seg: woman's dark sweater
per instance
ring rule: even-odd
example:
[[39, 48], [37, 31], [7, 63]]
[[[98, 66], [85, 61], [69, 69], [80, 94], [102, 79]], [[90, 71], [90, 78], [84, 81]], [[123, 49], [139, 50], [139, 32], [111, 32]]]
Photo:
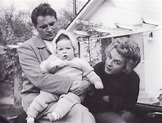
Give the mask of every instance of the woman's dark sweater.
[[[133, 71], [130, 73], [129, 74], [123, 73], [116, 75], [117, 74], [112, 75], [105, 73], [104, 67], [105, 63], [103, 62], [101, 62], [94, 66], [94, 70], [100, 77], [103, 83], [104, 87], [104, 89], [100, 90], [94, 89], [94, 93], [92, 96], [88, 95], [87, 95], [85, 100], [84, 105], [89, 108], [89, 109], [92, 113], [107, 112], [111, 111], [119, 113], [124, 110], [132, 110], [137, 101], [139, 90], [139, 78], [138, 74], [134, 71]], [[107, 98], [105, 97], [109, 97], [109, 99]]]

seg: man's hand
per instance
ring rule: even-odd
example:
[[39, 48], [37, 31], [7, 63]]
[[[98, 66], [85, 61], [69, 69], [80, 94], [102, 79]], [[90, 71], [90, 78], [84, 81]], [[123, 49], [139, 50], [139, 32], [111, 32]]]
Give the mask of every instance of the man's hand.
[[73, 82], [72, 87], [71, 85], [70, 91], [76, 94], [77, 95], [81, 95], [85, 93], [89, 88], [90, 84], [91, 83], [86, 80], [81, 80], [83, 81], [77, 81]]

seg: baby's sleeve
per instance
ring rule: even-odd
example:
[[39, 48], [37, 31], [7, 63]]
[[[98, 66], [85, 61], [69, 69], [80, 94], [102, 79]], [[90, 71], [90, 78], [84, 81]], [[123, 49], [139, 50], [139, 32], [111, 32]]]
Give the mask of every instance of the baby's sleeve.
[[75, 57], [77, 58], [75, 58], [72, 60], [67, 62], [67, 64], [71, 67], [73, 67], [79, 69], [83, 72], [83, 76], [87, 75], [89, 73], [94, 70], [93, 67], [89, 66], [91, 65], [85, 60], [80, 58]]
[[51, 62], [55, 61], [57, 59], [56, 56], [52, 55], [50, 55], [47, 60], [42, 61], [40, 65], [41, 70], [44, 72], [49, 72], [51, 69], [51, 65], [50, 67]]

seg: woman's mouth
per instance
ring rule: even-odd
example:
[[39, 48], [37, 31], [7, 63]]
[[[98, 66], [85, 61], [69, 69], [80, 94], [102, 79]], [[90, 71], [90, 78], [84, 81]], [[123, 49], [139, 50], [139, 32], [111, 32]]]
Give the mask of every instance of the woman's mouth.
[[108, 67], [106, 67], [107, 72], [108, 71], [112, 71], [112, 69]]

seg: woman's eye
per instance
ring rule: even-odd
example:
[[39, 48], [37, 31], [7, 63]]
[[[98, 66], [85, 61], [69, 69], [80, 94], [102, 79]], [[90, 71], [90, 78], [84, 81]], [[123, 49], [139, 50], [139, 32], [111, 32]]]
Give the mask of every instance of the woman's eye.
[[119, 61], [115, 61], [115, 64], [120, 65], [122, 63]]

